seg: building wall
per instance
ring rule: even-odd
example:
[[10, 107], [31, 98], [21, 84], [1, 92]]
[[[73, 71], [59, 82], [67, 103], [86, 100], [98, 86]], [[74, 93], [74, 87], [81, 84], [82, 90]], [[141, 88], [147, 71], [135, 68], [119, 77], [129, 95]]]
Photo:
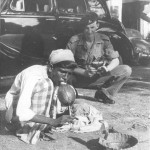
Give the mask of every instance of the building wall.
[[122, 0], [111, 0], [107, 1], [107, 2], [110, 12], [111, 16], [116, 18], [121, 21], [122, 21]]
[[146, 37], [147, 35], [150, 31], [150, 17], [148, 17], [148, 14], [150, 10], [150, 0], [148, 1], [141, 0], [143, 1], [135, 0], [130, 1], [132, 0], [129, 1], [131, 2], [124, 2], [123, 0], [122, 15], [122, 21], [125, 27], [130, 28], [136, 29], [140, 31], [143, 36]]
[[[149, 32], [150, 34], [150, 23], [149, 23], [142, 19], [140, 19], [140, 31], [144, 38], [146, 38], [148, 34]], [[150, 13], [148, 16], [150, 17]]]

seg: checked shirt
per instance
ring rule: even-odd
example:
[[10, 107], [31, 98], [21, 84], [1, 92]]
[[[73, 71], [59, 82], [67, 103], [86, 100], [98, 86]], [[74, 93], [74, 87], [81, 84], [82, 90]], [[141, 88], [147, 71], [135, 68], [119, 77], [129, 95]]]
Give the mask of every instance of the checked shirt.
[[16, 76], [16, 78], [12, 86], [8, 92], [7, 92], [5, 100], [6, 100], [6, 109], [7, 107], [6, 114], [6, 120], [9, 122], [12, 118], [12, 114], [13, 116], [17, 115], [18, 116], [20, 121], [28, 121], [33, 118], [35, 114], [40, 114], [49, 117], [50, 106], [51, 104], [54, 87], [52, 81], [48, 78], [47, 73], [47, 68], [46, 66], [34, 65], [24, 70]]

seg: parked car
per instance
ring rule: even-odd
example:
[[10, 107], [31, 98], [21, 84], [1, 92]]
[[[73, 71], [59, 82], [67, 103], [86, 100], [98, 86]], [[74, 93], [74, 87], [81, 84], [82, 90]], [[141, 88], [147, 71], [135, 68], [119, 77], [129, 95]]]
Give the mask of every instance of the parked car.
[[146, 42], [147, 40], [150, 44], [150, 32], [149, 32], [146, 38]]
[[144, 39], [140, 32], [138, 30], [126, 28], [126, 33], [128, 37], [132, 43], [134, 47], [134, 55], [135, 61], [139, 63], [140, 64], [142, 64], [144, 61], [144, 65], [146, 62], [147, 64], [150, 57], [150, 43]]
[[[67, 42], [71, 36], [80, 32], [79, 23], [80, 20], [85, 13], [92, 11], [90, 8], [87, 0], [1, 0], [0, 3], [0, 87], [6, 86], [10, 85], [14, 78], [17, 73], [27, 67], [34, 64], [46, 64], [49, 55], [52, 50], [59, 48], [65, 48]], [[111, 17], [105, 0], [98, 0], [101, 6], [99, 13], [99, 19], [100, 27], [97, 32], [103, 33], [109, 36], [115, 50], [119, 51], [124, 63], [129, 64], [133, 63], [133, 47], [130, 41], [125, 34], [125, 29], [122, 23], [116, 19]]]

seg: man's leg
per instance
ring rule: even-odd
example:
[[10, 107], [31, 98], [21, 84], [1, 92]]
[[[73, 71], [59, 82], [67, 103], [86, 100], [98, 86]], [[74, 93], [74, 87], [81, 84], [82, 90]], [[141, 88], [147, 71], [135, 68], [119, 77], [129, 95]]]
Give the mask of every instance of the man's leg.
[[129, 66], [125, 65], [121, 65], [119, 66], [118, 66], [110, 72], [111, 77], [107, 80], [105, 82], [101, 87], [101, 88], [98, 89], [95, 94], [95, 98], [99, 100], [100, 99], [105, 99], [104, 101], [105, 103], [109, 103], [112, 104], [116, 102], [113, 99], [113, 97], [120, 89], [130, 76], [132, 72], [131, 68]]
[[125, 65], [122, 65], [118, 66], [110, 72], [111, 76], [111, 78], [110, 78], [103, 84], [103, 88], [105, 88], [110, 95], [113, 96], [117, 93], [120, 89], [130, 76], [132, 72], [132, 70], [129, 66]]
[[[91, 78], [89, 78], [81, 76], [77, 76], [73, 77], [72, 83], [74, 87], [81, 88], [94, 88], [98, 89], [95, 94], [95, 98], [98, 99], [104, 99], [105, 95], [110, 99], [110, 104], [113, 97], [120, 89], [126, 81], [130, 76], [132, 72], [132, 70], [129, 66], [125, 65], [120, 65], [118, 66], [106, 75], [101, 77], [97, 76], [97, 75]], [[112, 103], [114, 103], [113, 101]], [[109, 104], [109, 101], [108, 102]]]

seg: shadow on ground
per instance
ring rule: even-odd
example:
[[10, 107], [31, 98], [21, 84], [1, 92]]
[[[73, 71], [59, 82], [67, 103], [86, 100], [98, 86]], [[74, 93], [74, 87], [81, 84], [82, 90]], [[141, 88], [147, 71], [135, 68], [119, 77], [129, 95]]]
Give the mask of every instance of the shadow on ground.
[[89, 96], [79, 95], [78, 99], [79, 98], [84, 99], [95, 102], [99, 102], [94, 98]]
[[98, 143], [99, 139], [94, 139], [87, 141], [87, 142], [79, 138], [75, 137], [68, 137], [79, 143], [85, 146], [90, 150], [105, 150], [107, 149]]
[[6, 126], [5, 121], [5, 110], [0, 110], [0, 135], [10, 135], [12, 133], [8, 133], [5, 129], [5, 124]]
[[[139, 95], [142, 96], [150, 96], [150, 93], [148, 92], [150, 88], [150, 82], [140, 81], [133, 80], [129, 80], [122, 88], [120, 91], [120, 93], [128, 93], [129, 94], [135, 92]], [[142, 93], [142, 91], [145, 91], [145, 93]]]
[[131, 76], [128, 82], [124, 84], [124, 85], [120, 92], [123, 93], [129, 93], [136, 92], [138, 93], [139, 91], [139, 95], [142, 96], [150, 96], [150, 93], [148, 92], [144, 94], [140, 93], [142, 91], [149, 91], [150, 87], [150, 67], [148, 66], [136, 66], [138, 67], [133, 67], [132, 70], [133, 71]]

